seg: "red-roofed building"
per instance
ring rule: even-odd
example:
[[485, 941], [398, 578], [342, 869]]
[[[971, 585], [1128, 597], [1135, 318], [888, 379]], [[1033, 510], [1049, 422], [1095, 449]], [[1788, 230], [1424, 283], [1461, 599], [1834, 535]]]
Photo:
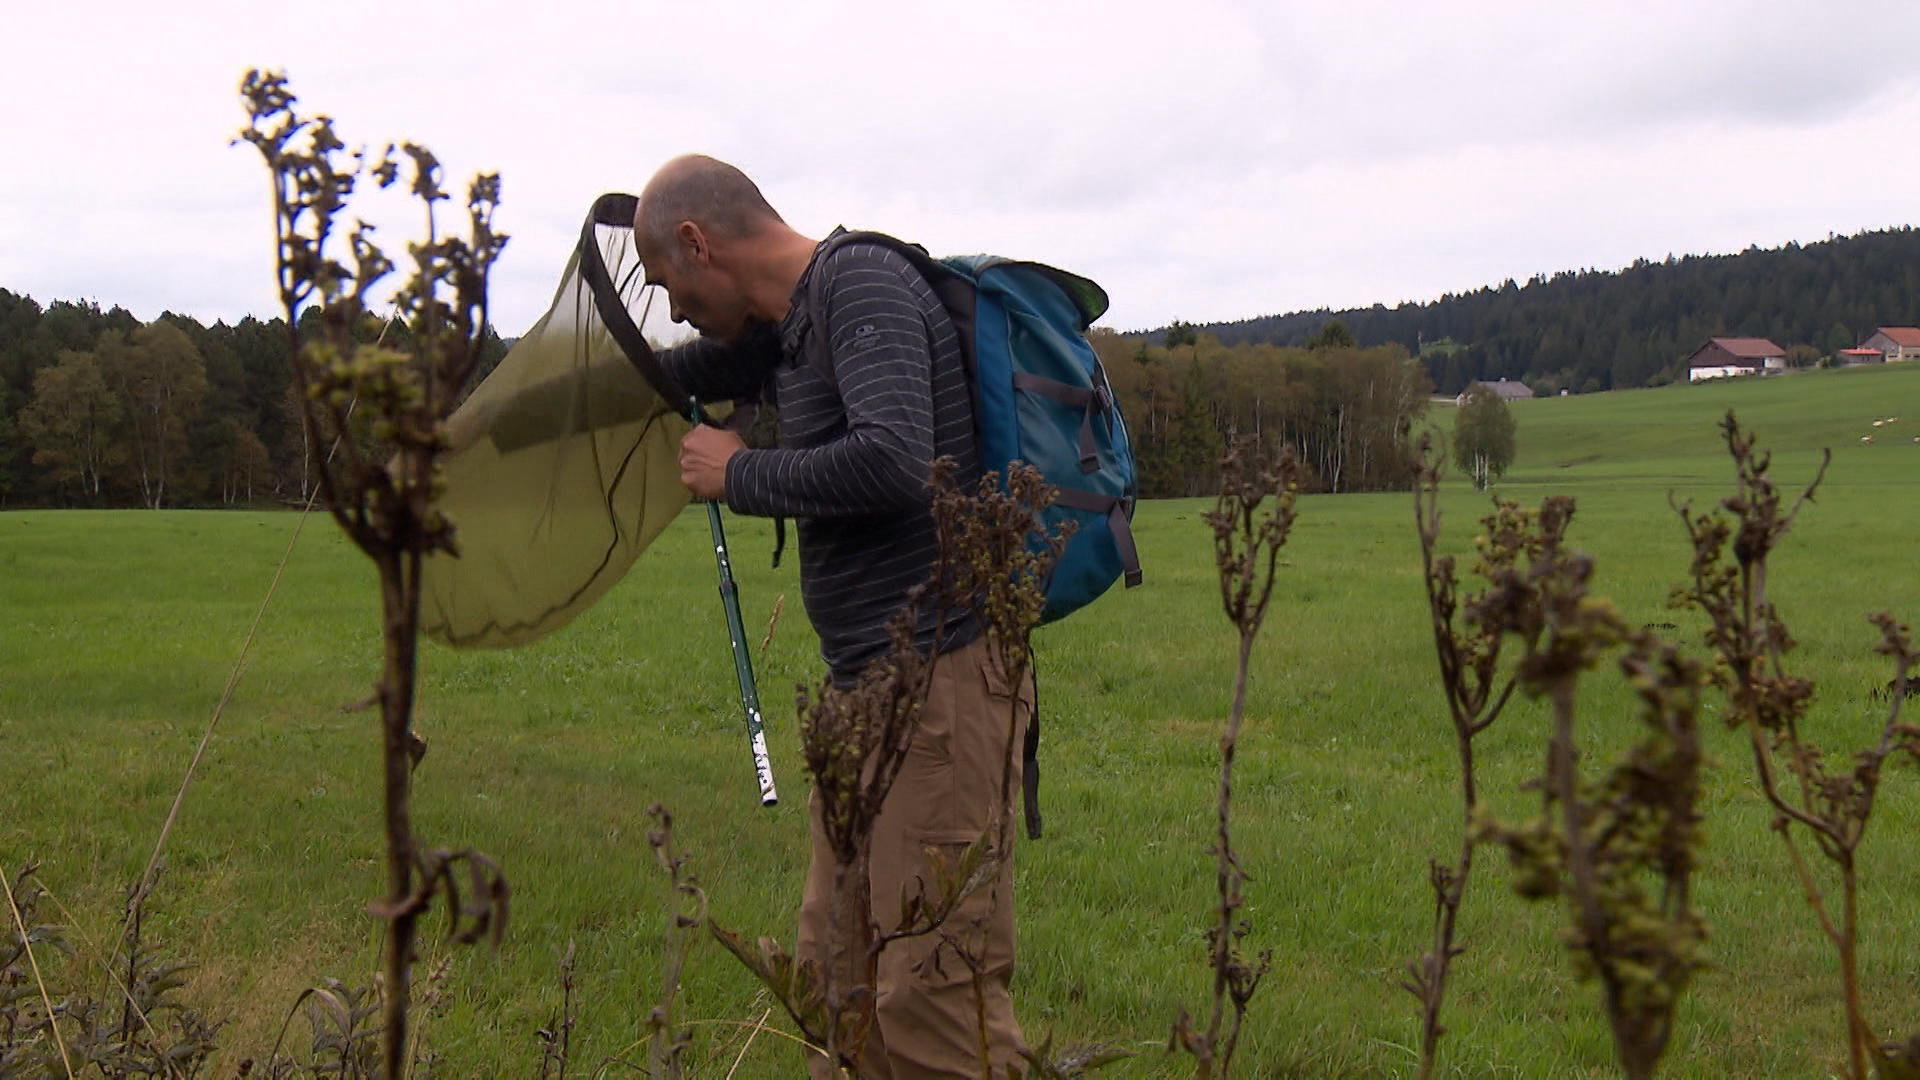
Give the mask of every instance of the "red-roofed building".
[[1842, 349], [1837, 351], [1838, 362], [1843, 366], [1853, 366], [1884, 363], [1886, 358], [1884, 353], [1877, 349], [1864, 347], [1848, 349]]
[[1692, 381], [1786, 370], [1785, 351], [1769, 340], [1756, 338], [1718, 337], [1710, 339], [1689, 357], [1689, 380]]
[[1886, 362], [1893, 362], [1920, 359], [1920, 327], [1879, 327], [1876, 332], [1861, 343], [1860, 348], [1873, 350], [1882, 353]]

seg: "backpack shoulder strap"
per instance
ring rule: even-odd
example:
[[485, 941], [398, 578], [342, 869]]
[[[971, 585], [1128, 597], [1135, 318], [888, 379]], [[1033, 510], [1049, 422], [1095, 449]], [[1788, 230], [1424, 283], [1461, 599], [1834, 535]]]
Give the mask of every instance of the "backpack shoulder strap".
[[810, 328], [808, 335], [807, 362], [822, 379], [830, 383], [834, 382], [831, 355], [831, 343], [827, 329], [825, 265], [834, 252], [851, 243], [869, 243], [887, 248], [906, 258], [921, 274], [954, 321], [962, 343], [962, 351], [970, 370], [972, 364], [971, 335], [975, 306], [975, 286], [973, 278], [963, 269], [932, 257], [923, 247], [877, 231], [841, 231], [823, 241], [808, 279], [805, 299]]

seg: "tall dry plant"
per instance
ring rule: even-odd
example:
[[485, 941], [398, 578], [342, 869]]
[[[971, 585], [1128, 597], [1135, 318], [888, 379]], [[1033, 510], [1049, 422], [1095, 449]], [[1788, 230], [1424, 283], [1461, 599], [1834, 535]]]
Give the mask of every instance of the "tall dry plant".
[[542, 1051], [538, 1080], [565, 1080], [571, 1052], [571, 1036], [578, 1019], [575, 974], [575, 945], [570, 939], [560, 964], [562, 999], [560, 1010], [553, 1020], [536, 1032]]
[[[679, 1080], [684, 1074], [683, 1057], [690, 1044], [690, 1032], [679, 1020], [679, 997], [684, 966], [707, 920], [707, 898], [691, 871], [688, 857], [678, 849], [672, 837], [673, 819], [666, 807], [656, 803], [647, 810], [652, 824], [646, 838], [663, 872], [667, 874], [676, 902], [668, 948], [661, 979], [661, 995], [646, 1017], [648, 1060], [647, 1075], [655, 1080]], [[564, 1080], [565, 1058], [562, 1052], [558, 1080]]]
[[[1439, 492], [1446, 456], [1430, 434], [1422, 434], [1415, 455], [1414, 507], [1432, 632], [1460, 770], [1462, 801], [1461, 850], [1451, 866], [1430, 858], [1428, 880], [1435, 899], [1430, 947], [1407, 967], [1408, 978], [1400, 984], [1420, 1002], [1422, 1025], [1417, 1078], [1430, 1080], [1436, 1068], [1439, 1042], [1446, 1030], [1440, 1019], [1452, 961], [1464, 951], [1455, 938], [1459, 912], [1468, 890], [1476, 844], [1473, 825], [1479, 804], [1473, 741], [1497, 720], [1511, 699], [1518, 680], [1510, 664], [1500, 663], [1510, 628], [1498, 617], [1503, 610], [1487, 603], [1494, 581], [1530, 549], [1499, 511], [1481, 521], [1488, 537], [1502, 537], [1502, 542], [1485, 546], [1474, 569], [1488, 586], [1463, 598], [1455, 557], [1438, 553], [1441, 523]], [[1530, 649], [1541, 627], [1530, 624], [1519, 639], [1522, 650]]]
[[[709, 919], [711, 933], [767, 986], [807, 1040], [849, 1075], [857, 1075], [874, 1020], [880, 956], [893, 943], [940, 932], [959, 905], [1007, 871], [1011, 824], [1005, 811], [1014, 779], [1018, 699], [1009, 704], [1007, 750], [997, 808], [987, 832], [954, 857], [934, 859], [933, 878], [901, 897], [873, 897], [870, 864], [873, 828], [909, 751], [930, 686], [935, 660], [913, 640], [921, 611], [932, 610], [936, 625], [948, 625], [950, 615], [970, 609], [986, 634], [993, 659], [1017, 687], [1032, 668], [1028, 637], [1045, 603], [1041, 585], [1067, 540], [1040, 528], [1040, 514], [1054, 496], [1037, 472], [1021, 464], [1011, 469], [1005, 486], [990, 472], [971, 493], [953, 486], [953, 463], [944, 459], [933, 466], [933, 509], [938, 549], [933, 574], [889, 625], [890, 649], [851, 687], [835, 687], [829, 679], [799, 693], [800, 735], [833, 868], [824, 967], [796, 957], [771, 937], [751, 943]], [[1112, 1059], [1102, 1051], [1076, 1047], [1056, 1062], [1030, 1057], [1031, 1076], [1069, 1075]], [[876, 899], [898, 915], [889, 929], [875, 920]], [[942, 938], [963, 965], [968, 959], [960, 938]], [[982, 1045], [982, 1068], [992, 1069]]]
[[[388, 890], [372, 911], [388, 923], [382, 986], [384, 1076], [401, 1077], [406, 1061], [409, 992], [418, 918], [444, 893], [461, 941], [504, 932], [508, 888], [495, 863], [476, 852], [425, 849], [415, 840], [410, 805], [412, 772], [426, 746], [412, 727], [423, 557], [433, 551], [456, 551], [453, 524], [433, 508], [436, 460], [446, 446], [443, 424], [479, 360], [487, 327], [487, 278], [507, 239], [492, 228], [500, 191], [498, 176], [478, 176], [467, 189], [465, 238], [441, 233], [435, 210], [447, 199], [441, 165], [428, 149], [411, 143], [388, 147], [376, 162], [341, 142], [327, 117], [302, 115], [283, 75], [248, 72], [239, 90], [249, 119], [237, 138], [261, 152], [272, 182], [277, 290], [287, 324], [303, 427], [312, 446], [339, 435], [339, 456], [317, 468], [320, 490], [337, 525], [374, 563], [381, 589], [384, 662], [375, 694], [381, 717]], [[403, 179], [424, 217], [424, 238], [407, 245], [411, 267], [393, 300], [415, 339], [411, 352], [368, 344], [372, 299], [395, 268], [363, 222], [346, 216], [359, 184], [368, 178], [384, 189]]]
[[[1549, 703], [1551, 723], [1543, 774], [1527, 786], [1541, 793], [1540, 816], [1513, 825], [1480, 815], [1475, 839], [1505, 846], [1517, 873], [1516, 890], [1529, 899], [1565, 899], [1569, 918], [1563, 933], [1580, 979], [1598, 979], [1618, 1061], [1629, 1080], [1650, 1079], [1669, 1043], [1678, 1001], [1703, 962], [1706, 926], [1692, 906], [1691, 883], [1699, 837], [1698, 803], [1703, 755], [1697, 723], [1705, 671], [1648, 631], [1630, 626], [1612, 604], [1589, 592], [1595, 562], [1564, 545], [1575, 502], [1550, 496], [1535, 513], [1499, 498], [1476, 545], [1488, 587], [1473, 603], [1473, 618], [1517, 637], [1524, 648], [1516, 666], [1521, 691]], [[1587, 777], [1577, 750], [1575, 696], [1581, 677], [1618, 652], [1617, 666], [1638, 699], [1644, 737], [1598, 779]]]
[[[1001, 776], [987, 831], [950, 866], [937, 861], [932, 904], [923, 920], [940, 939], [941, 954], [967, 970], [975, 988], [975, 1034], [983, 1078], [993, 1075], [985, 991], [986, 963], [976, 950], [977, 926], [956, 927], [952, 912], [958, 904], [1008, 871], [1015, 840], [1010, 808], [1021, 739], [1019, 690], [1035, 670], [1030, 637], [1046, 606], [1045, 583], [1076, 531], [1071, 519], [1049, 530], [1041, 517], [1058, 495], [1035, 470], [1020, 462], [1010, 467], [1004, 487], [994, 472], [984, 474], [972, 494], [952, 484], [952, 462], [941, 460], [933, 467], [933, 514], [939, 558], [934, 579], [935, 591], [973, 612], [988, 645], [988, 660], [1016, 692], [1008, 701]], [[1039, 1046], [1019, 1049], [1025, 1068], [1009, 1066], [1007, 1080], [1061, 1080], [1082, 1075], [1132, 1055], [1103, 1042], [1068, 1045], [1056, 1051], [1050, 1036]], [[991, 912], [974, 916], [983, 922]]]
[[[1909, 1046], [1879, 1044], [1864, 1011], [1859, 981], [1860, 915], [1859, 851], [1872, 816], [1886, 762], [1900, 754], [1920, 764], [1920, 727], [1901, 719], [1916, 654], [1909, 629], [1884, 610], [1869, 617], [1881, 636], [1873, 650], [1893, 660], [1888, 709], [1875, 741], [1837, 764], [1803, 729], [1816, 690], [1811, 680], [1790, 673], [1784, 660], [1797, 644], [1768, 592], [1769, 559], [1823, 479], [1829, 457], [1789, 509], [1769, 474], [1770, 458], [1729, 411], [1720, 426], [1735, 469], [1735, 491], [1714, 510], [1696, 514], [1686, 505], [1676, 505], [1694, 548], [1689, 583], [1677, 590], [1677, 598], [1703, 611], [1709, 619], [1708, 642], [1720, 659], [1714, 678], [1727, 697], [1727, 724], [1746, 732], [1761, 789], [1774, 814], [1773, 824], [1820, 928], [1838, 955], [1847, 1032], [1847, 1075], [1853, 1080], [1866, 1080], [1872, 1060], [1884, 1077], [1913, 1076], [1920, 1065], [1920, 1035]], [[1830, 866], [1825, 883], [1802, 851], [1807, 839]], [[1839, 891], [1837, 912], [1833, 900], [1834, 878]]]
[[1242, 441], [1229, 448], [1219, 463], [1220, 490], [1214, 509], [1205, 515], [1213, 535], [1223, 610], [1238, 633], [1237, 667], [1231, 706], [1220, 742], [1221, 766], [1216, 803], [1215, 857], [1217, 902], [1214, 925], [1208, 929], [1209, 965], [1213, 972], [1212, 999], [1205, 1028], [1198, 1028], [1183, 1007], [1176, 1018], [1169, 1046], [1193, 1055], [1199, 1080], [1228, 1076], [1249, 1002], [1270, 966], [1270, 949], [1249, 960], [1240, 947], [1251, 927], [1240, 913], [1244, 903], [1243, 886], [1248, 879], [1231, 839], [1232, 774], [1243, 722], [1252, 651], [1276, 583], [1279, 553], [1291, 532], [1302, 471], [1289, 446], [1273, 459], [1264, 458], [1254, 442]]
[[[42, 900], [68, 914], [37, 877], [37, 865], [27, 864], [11, 877], [0, 876], [0, 1059], [0, 1078], [96, 1076], [127, 1080], [191, 1080], [202, 1075], [216, 1047], [214, 1040], [221, 1026], [179, 1000], [195, 965], [174, 959], [137, 931], [121, 937], [110, 954], [40, 911]], [[83, 987], [80, 975], [90, 970], [104, 977], [105, 986], [98, 994]], [[144, 894], [138, 889], [129, 892], [129, 907]], [[57, 954], [65, 963], [56, 967], [45, 962]]]

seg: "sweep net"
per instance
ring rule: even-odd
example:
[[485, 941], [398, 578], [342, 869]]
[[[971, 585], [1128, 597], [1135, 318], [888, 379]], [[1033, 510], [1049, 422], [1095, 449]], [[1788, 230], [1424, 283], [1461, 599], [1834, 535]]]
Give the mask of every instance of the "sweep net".
[[646, 326], [645, 287], [632, 231], [633, 196], [607, 195], [596, 201], [548, 313], [520, 340], [447, 422], [450, 450], [443, 457], [444, 492], [435, 504], [453, 522], [457, 557], [437, 552], [424, 561], [422, 623], [430, 637], [454, 647], [505, 647], [531, 642], [565, 625], [620, 580], [647, 546], [690, 500], [679, 479], [676, 451], [687, 429], [685, 398], [656, 369], [640, 331]]

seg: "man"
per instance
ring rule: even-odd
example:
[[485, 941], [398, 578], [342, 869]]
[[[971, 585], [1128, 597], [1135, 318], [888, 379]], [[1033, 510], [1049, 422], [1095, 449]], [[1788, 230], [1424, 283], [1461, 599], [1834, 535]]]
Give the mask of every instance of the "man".
[[[821, 245], [788, 227], [743, 172], [711, 158], [688, 155], [665, 164], [642, 191], [634, 230], [649, 282], [666, 288], [673, 320], [694, 325], [702, 337], [660, 356], [669, 375], [700, 400], [739, 399], [770, 391], [779, 413], [779, 448], [750, 450], [730, 431], [698, 424], [681, 444], [682, 480], [697, 497], [724, 500], [736, 513], [791, 516], [797, 521], [802, 596], [835, 684], [849, 686], [888, 646], [886, 625], [932, 570], [935, 548], [928, 481], [932, 461], [954, 457], [963, 483], [979, 476], [970, 387], [956, 330], [930, 285], [904, 257], [881, 245], [850, 242], [821, 257]], [[956, 853], [1012, 812], [1001, 800], [1010, 702], [1019, 701], [1015, 748], [1032, 713], [1032, 683], [1013, 688], [994, 663], [972, 615], [951, 616], [943, 626], [930, 609], [921, 614], [915, 642], [937, 656], [929, 694], [909, 754], [874, 827], [871, 905], [881, 932], [895, 928], [904, 896], [931, 882], [928, 848]], [[981, 988], [938, 933], [891, 943], [880, 958], [876, 1029], [870, 1035], [861, 1072], [869, 1078], [979, 1077], [977, 1006], [984, 997], [994, 1069], [1016, 1063], [1023, 1043], [1006, 988], [1015, 963], [1011, 870], [966, 901], [945, 926], [982, 966]], [[799, 956], [824, 968], [832, 864], [814, 801], [811, 862], [800, 918]], [[805, 297], [814, 286], [823, 300], [823, 325], [814, 325]], [[807, 357], [822, 338], [831, 361], [831, 377]], [[821, 1078], [832, 1073], [823, 1055], [809, 1054], [808, 1069]]]

